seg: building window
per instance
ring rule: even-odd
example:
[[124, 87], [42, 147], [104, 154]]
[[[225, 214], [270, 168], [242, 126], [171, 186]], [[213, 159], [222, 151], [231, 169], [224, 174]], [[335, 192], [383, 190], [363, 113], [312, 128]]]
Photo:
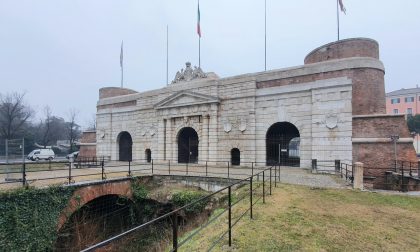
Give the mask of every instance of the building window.
[[414, 97], [405, 97], [405, 102], [408, 103], [414, 102]]
[[412, 115], [412, 108], [407, 108], [407, 115]]
[[399, 114], [399, 113], [398, 109], [394, 109], [393, 112], [395, 114]]
[[401, 103], [400, 102], [400, 98], [395, 98], [391, 99], [391, 104]]

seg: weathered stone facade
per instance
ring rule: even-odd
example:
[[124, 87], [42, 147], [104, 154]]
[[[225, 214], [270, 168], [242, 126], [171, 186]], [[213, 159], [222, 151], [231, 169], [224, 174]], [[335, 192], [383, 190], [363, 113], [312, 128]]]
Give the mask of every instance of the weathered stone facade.
[[[305, 58], [305, 65], [289, 68], [222, 78], [213, 73], [209, 73], [198, 75], [190, 66], [178, 73], [174, 83], [164, 88], [141, 93], [126, 89], [114, 88], [101, 88], [97, 108], [97, 155], [106, 157], [113, 160], [119, 160], [119, 141], [121, 132], [128, 132], [132, 140], [132, 160], [145, 160], [148, 149], [153, 159], [178, 161], [179, 153], [179, 133], [186, 127], [194, 129], [198, 136], [198, 162], [209, 160], [232, 160], [232, 148], [240, 149], [240, 163], [255, 162], [266, 163], [268, 158], [268, 142], [267, 138], [270, 127], [280, 122], [287, 122], [298, 129], [300, 140], [299, 154], [301, 167], [310, 167], [311, 159], [326, 160], [338, 159], [350, 163], [356, 157], [353, 153], [352, 137], [360, 135], [354, 132], [353, 116], [385, 113], [384, 67], [379, 58], [379, 47], [376, 41], [368, 39], [349, 39], [329, 44], [314, 50]], [[279, 145], [277, 151], [286, 153], [289, 149]], [[188, 74], [188, 78], [184, 78], [183, 74]]]

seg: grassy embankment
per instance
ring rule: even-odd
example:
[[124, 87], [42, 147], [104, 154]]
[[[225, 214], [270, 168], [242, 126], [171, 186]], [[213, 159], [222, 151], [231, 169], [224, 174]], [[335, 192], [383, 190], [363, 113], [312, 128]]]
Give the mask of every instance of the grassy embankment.
[[[416, 197], [389, 195], [367, 192], [312, 188], [303, 186], [287, 185], [282, 185], [273, 190], [273, 195], [268, 197], [265, 206], [260, 202], [254, 207], [254, 220], [250, 220], [247, 214], [233, 229], [233, 250], [240, 251], [418, 251], [420, 244], [420, 198]], [[227, 229], [227, 218], [224, 216], [207, 228], [186, 245], [182, 247], [181, 251], [203, 251]], [[248, 207], [250, 201], [244, 201], [235, 206], [232, 216], [237, 217]], [[228, 250], [226, 237], [214, 251], [223, 251]]]

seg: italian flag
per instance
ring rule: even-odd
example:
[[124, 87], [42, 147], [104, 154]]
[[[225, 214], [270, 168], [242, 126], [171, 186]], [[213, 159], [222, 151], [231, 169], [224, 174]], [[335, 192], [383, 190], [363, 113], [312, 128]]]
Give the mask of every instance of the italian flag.
[[199, 3], [198, 1], [198, 6], [197, 21], [197, 33], [201, 39], [201, 34], [200, 19], [200, 12]]

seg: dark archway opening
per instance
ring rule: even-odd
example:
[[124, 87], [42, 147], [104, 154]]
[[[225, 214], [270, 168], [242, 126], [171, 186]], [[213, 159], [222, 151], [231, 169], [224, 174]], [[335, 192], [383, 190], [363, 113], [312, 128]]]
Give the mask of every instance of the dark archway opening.
[[133, 202], [128, 198], [113, 194], [99, 197], [87, 203], [71, 215], [67, 221], [58, 232], [58, 236], [54, 247], [54, 251], [79, 251], [98, 242], [125, 231], [129, 228], [138, 223], [139, 223], [137, 210]]
[[118, 138], [119, 150], [119, 161], [131, 161], [132, 159], [132, 146], [133, 144], [131, 136], [128, 132], [125, 131], [120, 133]]
[[300, 166], [300, 134], [298, 129], [292, 124], [288, 122], [279, 122], [272, 125], [268, 130], [266, 136], [266, 161], [267, 165], [273, 165], [277, 164], [289, 166]]
[[198, 160], [198, 145], [199, 141], [197, 133], [194, 129], [190, 127], [186, 127], [181, 130], [178, 135], [178, 162], [181, 163], [196, 163]]
[[239, 166], [240, 164], [240, 150], [237, 148], [233, 148], [231, 151], [231, 164], [234, 166]]
[[151, 150], [150, 149], [146, 149], [145, 152], [145, 156], [146, 162], [150, 163], [152, 158], [151, 155]]

